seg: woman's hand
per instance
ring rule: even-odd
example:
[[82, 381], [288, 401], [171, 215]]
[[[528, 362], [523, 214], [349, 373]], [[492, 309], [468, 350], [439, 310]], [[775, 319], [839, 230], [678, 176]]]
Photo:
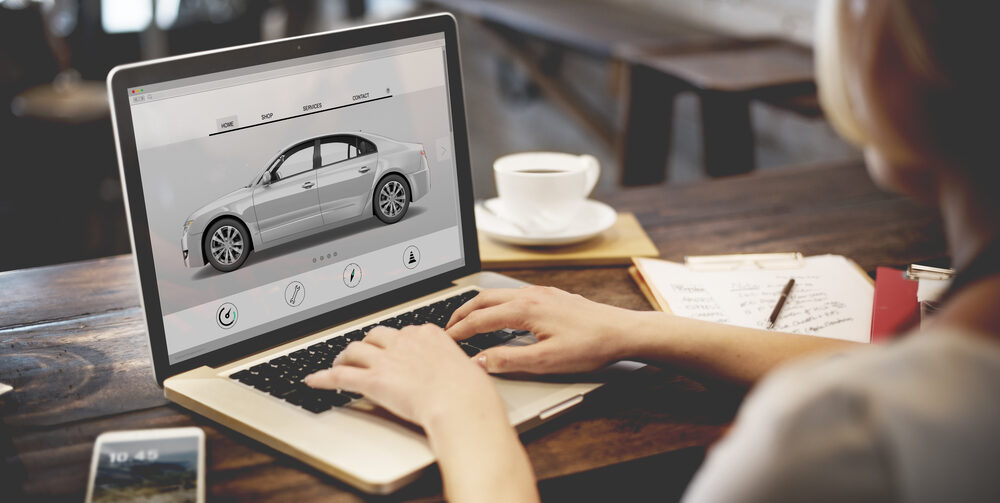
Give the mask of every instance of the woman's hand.
[[361, 341], [352, 342], [339, 354], [331, 368], [306, 376], [305, 383], [312, 387], [326, 389], [344, 389], [361, 393], [402, 418], [426, 427], [434, 418], [442, 415], [461, 414], [463, 410], [485, 409], [502, 413], [503, 409], [494, 387], [487, 376], [476, 366], [443, 330], [433, 325], [407, 326], [401, 330], [377, 326]]
[[423, 427], [441, 468], [447, 500], [458, 502], [536, 502], [538, 498], [534, 477], [526, 454], [510, 424], [503, 405], [489, 376], [476, 366], [443, 330], [433, 325], [404, 327], [401, 331], [377, 326], [362, 341], [350, 343], [337, 358], [332, 367], [306, 377], [305, 384], [318, 388], [356, 391], [401, 417]]
[[597, 303], [552, 287], [531, 286], [519, 289], [503, 289], [483, 291], [456, 311], [449, 322], [447, 331], [455, 340], [462, 340], [476, 334], [505, 328], [529, 330], [535, 334], [540, 342], [526, 346], [501, 346], [485, 350], [474, 359], [490, 373], [523, 372], [539, 374], [548, 373], [572, 373], [596, 370], [630, 355], [628, 337], [636, 327], [640, 313]]

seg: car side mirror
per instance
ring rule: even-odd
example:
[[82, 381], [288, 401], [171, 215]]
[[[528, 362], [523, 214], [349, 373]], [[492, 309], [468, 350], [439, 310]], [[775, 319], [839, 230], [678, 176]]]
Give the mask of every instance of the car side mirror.
[[262, 185], [268, 186], [274, 182], [278, 181], [278, 176], [275, 169], [274, 171], [270, 171], [266, 173], [262, 181]]

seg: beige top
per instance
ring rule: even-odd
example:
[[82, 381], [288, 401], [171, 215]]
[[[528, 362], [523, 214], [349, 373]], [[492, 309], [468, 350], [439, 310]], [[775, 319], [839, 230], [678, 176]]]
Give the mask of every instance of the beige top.
[[1000, 502], [1000, 343], [949, 329], [940, 328], [914, 335], [889, 346], [872, 346], [817, 359], [813, 358], [779, 369], [763, 380], [747, 398], [729, 434], [714, 447], [683, 498], [687, 502], [873, 502], [880, 501], [927, 502]]

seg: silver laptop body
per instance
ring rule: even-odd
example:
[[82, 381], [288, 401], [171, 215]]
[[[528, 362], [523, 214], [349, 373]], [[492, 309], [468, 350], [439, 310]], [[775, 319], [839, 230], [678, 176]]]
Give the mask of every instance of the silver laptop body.
[[[133, 248], [155, 374], [168, 399], [370, 493], [390, 493], [418, 477], [435, 460], [422, 433], [361, 397], [317, 413], [232, 378], [241, 371], [299, 352], [323, 340], [353, 334], [373, 324], [472, 290], [519, 287], [525, 283], [480, 269], [456, 26], [451, 15], [435, 15], [121, 66], [109, 73], [108, 85]], [[531, 380], [495, 377], [512, 425], [523, 431], [565, 413], [616, 373], [634, 369], [636, 364], [618, 363], [600, 375], [585, 379]], [[535, 338], [525, 333], [505, 344], [531, 344]]]

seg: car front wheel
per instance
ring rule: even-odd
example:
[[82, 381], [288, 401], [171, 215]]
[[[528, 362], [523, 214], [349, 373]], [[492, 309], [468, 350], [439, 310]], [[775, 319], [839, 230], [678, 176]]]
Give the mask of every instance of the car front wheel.
[[251, 243], [249, 233], [245, 226], [237, 220], [232, 218], [223, 218], [211, 225], [207, 230], [204, 245], [204, 253], [211, 265], [216, 269], [222, 272], [230, 272], [237, 269], [243, 265], [249, 255]]
[[376, 186], [373, 203], [375, 215], [384, 223], [391, 224], [400, 221], [407, 211], [410, 199], [409, 188], [404, 178], [397, 174], [391, 174], [382, 179]]

